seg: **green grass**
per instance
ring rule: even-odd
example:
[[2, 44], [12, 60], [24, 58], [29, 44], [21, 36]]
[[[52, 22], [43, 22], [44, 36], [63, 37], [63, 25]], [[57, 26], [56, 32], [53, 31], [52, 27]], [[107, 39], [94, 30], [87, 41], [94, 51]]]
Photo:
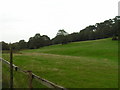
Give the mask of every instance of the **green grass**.
[[55, 45], [42, 48], [41, 49], [29, 50], [22, 51], [22, 53], [29, 52], [47, 53], [54, 54], [64, 55], [77, 56], [82, 56], [92, 58], [90, 57], [97, 58], [107, 58], [114, 61], [117, 60], [118, 60], [118, 41], [112, 41], [111, 38], [107, 38], [109, 39], [103, 39], [91, 41], [85, 41], [72, 43], [64, 45]]
[[[112, 41], [111, 38], [107, 38], [109, 39], [104, 39], [92, 41], [89, 41], [77, 42], [64, 45], [55, 45], [42, 48], [38, 49], [29, 50], [25, 50], [21, 51], [21, 54], [14, 54], [14, 63], [20, 67], [26, 70], [31, 70], [36, 74], [55, 83], [64, 87], [71, 88], [117, 88], [118, 86], [118, 42], [116, 41]], [[7, 54], [3, 54], [3, 58], [9, 60], [9, 55]]]
[[[14, 74], [13, 83], [14, 88], [29, 88], [29, 78], [27, 74], [24, 74], [20, 72], [16, 71], [14, 71], [13, 74]], [[2, 79], [2, 86], [3, 84], [2, 88], [9, 88], [10, 84], [9, 85], [10, 81], [10, 71], [8, 67], [9, 66], [3, 63], [2, 66], [3, 66], [2, 71], [3, 69], [2, 77], [3, 81]], [[46, 87], [40, 84], [40, 83], [33, 79], [33, 80], [32, 84], [34, 88], [46, 88]]]
[[0, 89], [2, 89], [2, 62], [0, 60]]

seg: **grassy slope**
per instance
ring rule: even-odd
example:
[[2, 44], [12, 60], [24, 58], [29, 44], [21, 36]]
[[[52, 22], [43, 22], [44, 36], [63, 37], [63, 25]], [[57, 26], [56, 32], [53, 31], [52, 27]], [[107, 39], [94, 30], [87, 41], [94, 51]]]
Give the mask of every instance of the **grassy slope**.
[[97, 58], [105, 58], [115, 61], [119, 59], [117, 59], [118, 57], [118, 42], [116, 41], [112, 41], [111, 38], [107, 38], [109, 39], [102, 39], [98, 40], [90, 41], [77, 42], [64, 45], [55, 45], [47, 47], [45, 47], [40, 49], [32, 50], [27, 50], [22, 52], [28, 52], [26, 53], [31, 52], [45, 53], [56, 54], [63, 55], [78, 56], [90, 57]]
[[[117, 69], [118, 71], [117, 62], [117, 57], [118, 59], [117, 52], [118, 48], [117, 45], [117, 41], [113, 41], [110, 39], [102, 39], [100, 40], [92, 41], [88, 41], [72, 43], [64, 45], [57, 45], [41, 48], [42, 49], [28, 50], [22, 51], [22, 54], [14, 54], [14, 63], [19, 66], [27, 70], [31, 70], [36, 74], [40, 76], [56, 83], [65, 87], [71, 88], [75, 87], [84, 88], [100, 88], [98, 87], [107, 88], [112, 88], [117, 87], [118, 78], [118, 74]], [[3, 54], [3, 56], [5, 59], [9, 59], [8, 54]]]
[[[14, 88], [29, 88], [29, 80], [28, 75], [24, 74], [20, 72], [15, 71], [13, 72], [14, 74], [13, 82], [15, 82], [13, 84]], [[9, 70], [8, 65], [7, 65], [3, 63], [2, 66], [3, 66], [2, 71], [3, 69], [2, 76], [2, 86], [3, 84], [2, 88], [9, 88], [10, 77], [10, 73]], [[46, 88], [46, 87], [42, 85], [37, 81], [33, 79], [33, 83], [32, 83], [34, 88]]]

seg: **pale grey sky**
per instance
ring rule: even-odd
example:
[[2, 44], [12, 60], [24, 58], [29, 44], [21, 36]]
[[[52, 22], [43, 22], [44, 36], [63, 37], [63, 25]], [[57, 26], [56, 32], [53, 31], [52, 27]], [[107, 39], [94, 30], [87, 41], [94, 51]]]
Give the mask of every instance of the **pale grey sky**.
[[0, 0], [0, 41], [4, 41], [8, 43], [11, 42], [16, 42], [23, 39], [27, 41], [28, 41], [29, 38], [33, 36], [37, 33], [39, 33], [42, 35], [47, 35], [51, 38], [55, 37], [58, 30], [61, 29], [65, 29], [68, 33], [77, 32], [89, 25], [93, 25], [96, 23], [103, 22], [104, 20], [111, 19], [118, 15], [118, 1], [120, 0]]

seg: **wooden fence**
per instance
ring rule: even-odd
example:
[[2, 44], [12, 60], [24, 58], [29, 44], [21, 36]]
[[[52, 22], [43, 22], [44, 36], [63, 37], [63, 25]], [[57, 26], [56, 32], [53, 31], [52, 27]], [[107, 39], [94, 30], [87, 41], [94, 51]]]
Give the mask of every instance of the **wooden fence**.
[[[32, 79], [36, 79], [38, 81], [42, 84], [50, 88], [54, 88], [58, 90], [67, 90], [67, 89], [61, 86], [54, 84], [54, 83], [40, 77], [31, 72]], [[31, 71], [28, 71], [24, 70], [13, 64], [13, 68], [15, 71], [19, 71], [25, 74], [29, 74], [27, 73]], [[8, 64], [8, 66], [10, 66], [10, 62], [9, 62], [6, 60], [2, 58], [0, 58], [0, 62], [1, 61], [6, 64]]]

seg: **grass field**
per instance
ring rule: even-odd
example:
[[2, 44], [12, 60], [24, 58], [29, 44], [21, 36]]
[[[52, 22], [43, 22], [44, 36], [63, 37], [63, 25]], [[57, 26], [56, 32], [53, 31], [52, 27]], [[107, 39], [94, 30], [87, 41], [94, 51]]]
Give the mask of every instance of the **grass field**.
[[[35, 74], [51, 81], [57, 84], [67, 88], [117, 88], [118, 86], [118, 42], [116, 41], [112, 41], [111, 38], [107, 38], [109, 39], [103, 39], [91, 41], [86, 41], [71, 43], [64, 45], [55, 45], [44, 47], [39, 49], [25, 50], [19, 52], [21, 53], [15, 53], [14, 56], [14, 64], [15, 64], [22, 68], [26, 70], [32, 70]], [[9, 55], [7, 54], [3, 54], [3, 58], [7, 60], [9, 60]], [[35, 87], [37, 87], [40, 85], [38, 84], [37, 83]], [[23, 80], [19, 78], [18, 78], [15, 80]], [[8, 70], [3, 70], [3, 72], [6, 71]], [[18, 82], [18, 86], [20, 86], [19, 84]], [[4, 77], [6, 76], [5, 74]]]
[[[29, 88], [29, 79], [28, 75], [24, 74], [20, 72], [14, 71], [14, 76], [13, 80], [14, 84], [14, 88]], [[2, 75], [3, 79], [2, 77], [3, 81], [2, 85], [4, 85], [1, 87], [5, 88], [9, 88], [10, 84], [9, 86], [10, 78], [10, 74], [9, 70], [8, 65], [7, 65], [3, 63], [3, 70], [2, 68], [3, 72]], [[46, 87], [42, 85], [37, 81], [33, 79], [33, 84], [34, 88], [46, 88]]]

